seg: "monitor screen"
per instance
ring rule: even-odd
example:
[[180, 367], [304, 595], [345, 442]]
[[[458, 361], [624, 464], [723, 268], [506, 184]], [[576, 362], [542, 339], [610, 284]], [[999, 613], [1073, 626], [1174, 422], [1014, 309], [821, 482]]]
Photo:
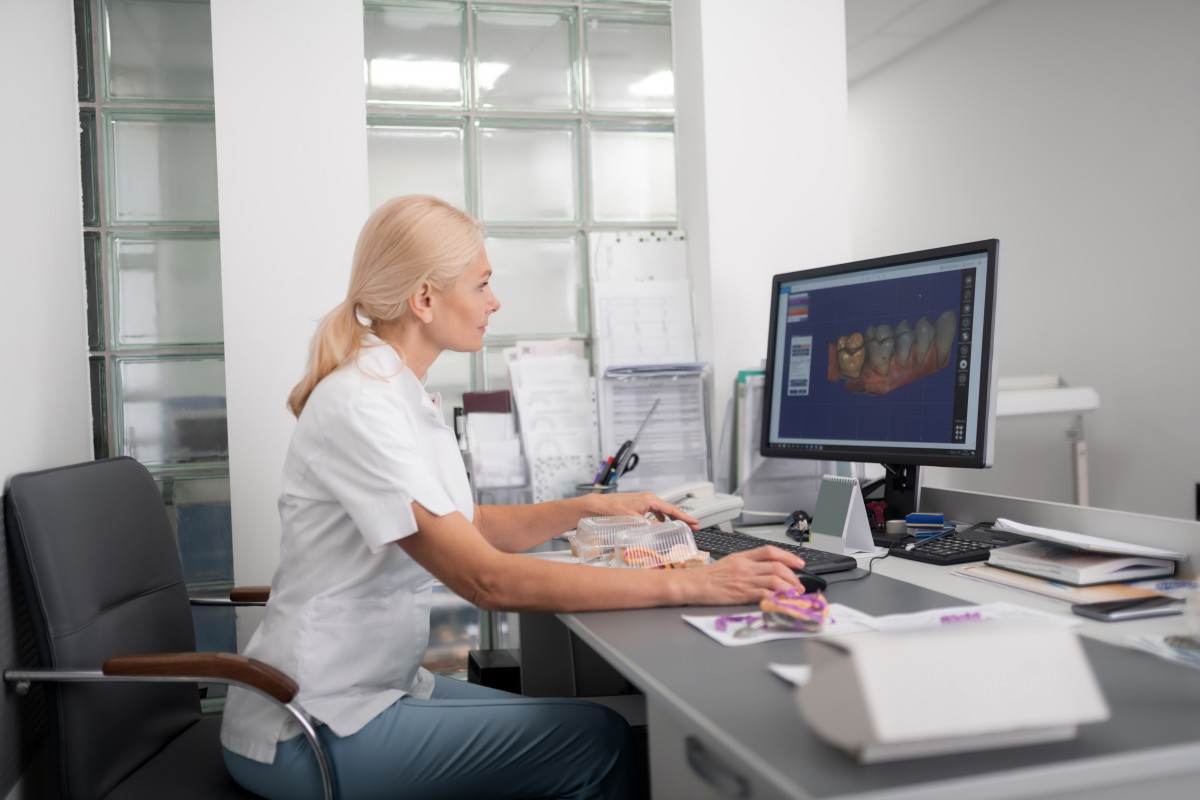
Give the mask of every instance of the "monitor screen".
[[977, 242], [776, 275], [773, 281], [761, 452], [768, 456], [883, 463], [889, 465], [983, 468], [991, 464], [995, 408], [992, 362], [998, 240]]

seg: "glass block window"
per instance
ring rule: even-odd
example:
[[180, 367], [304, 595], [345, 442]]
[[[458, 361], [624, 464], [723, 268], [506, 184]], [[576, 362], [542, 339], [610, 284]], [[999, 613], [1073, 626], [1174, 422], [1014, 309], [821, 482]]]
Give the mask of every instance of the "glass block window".
[[[427, 388], [441, 392], [447, 419], [464, 392], [508, 388], [504, 350], [518, 340], [560, 338], [580, 340], [591, 353], [589, 233], [606, 231], [659, 230], [678, 226], [672, 36], [669, 0], [638, 2], [476, 2], [472, 0], [364, 0], [364, 30], [370, 208], [400, 194], [433, 193], [483, 220], [500, 311], [491, 318], [483, 351], [472, 354], [444, 354], [431, 369]], [[479, 646], [478, 611], [447, 591], [435, 599], [428, 667], [442, 671], [465, 666], [465, 650]]]
[[[97, 458], [128, 454], [145, 464], [155, 476], [176, 529], [185, 577], [192, 592], [229, 590], [233, 581], [229, 497], [210, 11], [208, 0], [75, 0], [83, 210], [84, 263], [94, 452]], [[210, 608], [196, 614], [201, 648], [235, 650], [236, 628], [231, 610]]]
[[[223, 323], [222, 317], [210, 12], [207, 0], [79, 0], [75, 3], [79, 85], [85, 268], [96, 456], [132, 455], [162, 475], [184, 472], [225, 477], [228, 471], [224, 421]], [[198, 448], [179, 444], [179, 409], [221, 421], [208, 435], [220, 438]]]
[[439, 380], [449, 386], [483, 391], [508, 385], [500, 351], [518, 339], [570, 337], [591, 343], [587, 234], [594, 231], [671, 228], [678, 224], [672, 35], [669, 0], [638, 2], [475, 2], [471, 0], [365, 0], [364, 29], [370, 199], [372, 209], [396, 194], [433, 193], [483, 220], [501, 311], [491, 319], [486, 350], [442, 367]]

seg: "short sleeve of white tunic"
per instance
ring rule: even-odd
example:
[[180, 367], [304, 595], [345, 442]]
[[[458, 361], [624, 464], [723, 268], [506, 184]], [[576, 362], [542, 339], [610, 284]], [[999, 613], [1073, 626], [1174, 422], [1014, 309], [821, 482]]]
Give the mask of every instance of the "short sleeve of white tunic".
[[[433, 678], [419, 668], [428, 642], [432, 577], [393, 543], [417, 530], [411, 505], [414, 501], [438, 516], [458, 511], [471, 520], [474, 506], [456, 440], [440, 409], [391, 348], [368, 336], [357, 362], [328, 375], [313, 391], [295, 428], [285, 462], [279, 506], [282, 526], [280, 557], [266, 614], [244, 652], [291, 675], [301, 686], [296, 700], [311, 716], [340, 736], [351, 735], [406, 693], [428, 697]], [[276, 741], [299, 732], [283, 710], [253, 693], [231, 687], [224, 716], [221, 741], [227, 748], [257, 761], [272, 762]]]

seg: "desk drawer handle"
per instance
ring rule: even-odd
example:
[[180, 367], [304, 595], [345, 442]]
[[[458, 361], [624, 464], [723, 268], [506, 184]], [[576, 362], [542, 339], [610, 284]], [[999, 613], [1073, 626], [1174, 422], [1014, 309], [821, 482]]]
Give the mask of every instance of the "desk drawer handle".
[[750, 786], [747, 780], [712, 758], [701, 742], [694, 737], [688, 736], [685, 740], [687, 761], [694, 772], [723, 796], [733, 798], [750, 798]]

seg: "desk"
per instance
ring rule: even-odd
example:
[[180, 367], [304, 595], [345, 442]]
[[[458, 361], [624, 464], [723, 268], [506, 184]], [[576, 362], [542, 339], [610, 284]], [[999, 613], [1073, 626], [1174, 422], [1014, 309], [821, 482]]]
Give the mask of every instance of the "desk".
[[[1112, 624], [1084, 622], [1084, 646], [1112, 710], [1110, 721], [1081, 727], [1078, 737], [1067, 742], [865, 766], [817, 738], [796, 709], [792, 688], [766, 671], [768, 662], [804, 663], [804, 640], [775, 641], [738, 648], [722, 648], [681, 620], [679, 608], [559, 615], [566, 626], [645, 694], [655, 798], [917, 798], [1050, 797], [1127, 798], [1190, 797], [1200, 792], [1200, 673], [1112, 643], [1132, 631], [1182, 631], [1181, 617]], [[839, 586], [840, 575], [830, 575], [829, 598], [873, 614], [904, 612], [999, 599], [1065, 612], [1062, 604], [948, 575], [948, 568], [891, 559], [876, 563], [876, 576]], [[1156, 532], [1138, 539], [1151, 544], [1187, 531], [1197, 534], [1186, 549], [1200, 551], [1200, 526], [1171, 520], [1152, 525]], [[1051, 509], [1032, 515], [1022, 502], [1000, 497], [999, 505], [1021, 512], [1011, 516], [1040, 525], [1060, 512]], [[931, 690], [936, 686], [930, 674], [897, 677], [898, 688], [908, 681]], [[698, 776], [697, 769], [715, 775], [714, 781], [747, 793], [721, 793]], [[938, 498], [986, 505], [980, 498]], [[1075, 512], [1106, 513], [1096, 509], [1072, 509], [1072, 519]], [[728, 607], [711, 613], [738, 611]]]

